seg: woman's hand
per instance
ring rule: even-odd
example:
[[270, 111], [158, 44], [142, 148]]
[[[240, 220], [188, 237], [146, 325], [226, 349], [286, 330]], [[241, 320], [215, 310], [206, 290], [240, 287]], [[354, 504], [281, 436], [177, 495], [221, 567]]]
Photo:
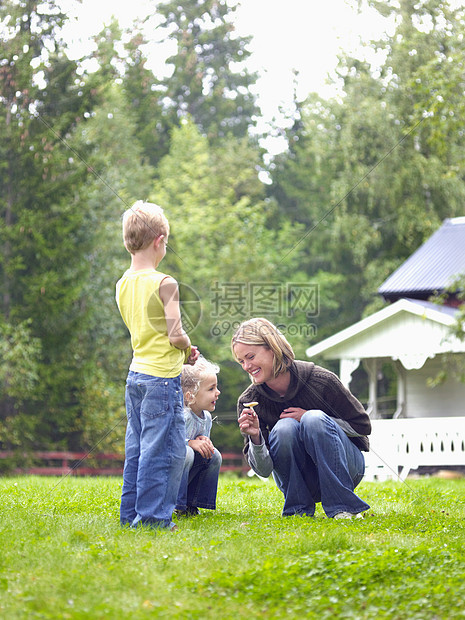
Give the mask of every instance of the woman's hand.
[[281, 413], [280, 418], [291, 418], [295, 419], [300, 422], [301, 419], [306, 410], [301, 408], [295, 407], [290, 407], [286, 409]]
[[213, 444], [209, 437], [203, 436], [199, 436], [194, 439], [189, 441], [188, 444], [192, 449], [200, 454], [203, 458], [210, 459], [212, 456], [215, 449]]
[[238, 419], [239, 427], [242, 433], [249, 435], [253, 443], [257, 445], [260, 443], [260, 434], [259, 419], [253, 409], [249, 408], [244, 408], [242, 412]]

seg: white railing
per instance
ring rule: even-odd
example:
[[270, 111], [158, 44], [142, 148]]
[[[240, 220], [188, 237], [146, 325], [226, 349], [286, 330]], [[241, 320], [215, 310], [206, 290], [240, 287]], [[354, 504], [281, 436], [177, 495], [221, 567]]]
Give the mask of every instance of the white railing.
[[405, 480], [411, 470], [423, 466], [465, 466], [465, 416], [458, 417], [414, 418], [379, 420], [372, 420], [372, 433], [370, 437], [370, 453], [364, 453], [366, 466], [364, 480], [370, 481], [379, 480]]

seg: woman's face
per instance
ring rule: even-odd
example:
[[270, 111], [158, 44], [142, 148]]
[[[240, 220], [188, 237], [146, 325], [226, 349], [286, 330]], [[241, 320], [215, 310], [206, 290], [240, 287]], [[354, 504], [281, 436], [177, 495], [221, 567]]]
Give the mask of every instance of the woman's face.
[[274, 353], [265, 346], [251, 345], [240, 343], [234, 344], [234, 352], [239, 363], [246, 372], [250, 375], [251, 379], [254, 384], [262, 384], [274, 379], [273, 367]]

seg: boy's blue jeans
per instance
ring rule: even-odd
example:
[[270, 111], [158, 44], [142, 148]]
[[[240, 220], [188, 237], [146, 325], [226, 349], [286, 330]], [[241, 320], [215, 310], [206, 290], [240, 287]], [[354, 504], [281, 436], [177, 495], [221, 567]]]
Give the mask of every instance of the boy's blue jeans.
[[144, 524], [159, 528], [169, 528], [172, 524], [172, 517], [183, 471], [185, 458], [185, 430], [182, 393], [179, 376], [175, 378], [161, 378], [130, 371], [127, 378], [125, 399], [128, 423], [126, 432], [124, 473], [120, 512], [121, 525], [129, 524], [133, 526]]
[[183, 474], [176, 506], [178, 510], [185, 511], [187, 507], [199, 507], [209, 509], [215, 509], [219, 473], [222, 461], [221, 453], [216, 448], [210, 459], [203, 458], [199, 453], [193, 450], [190, 446], [186, 446], [186, 455]]
[[363, 454], [331, 417], [319, 410], [311, 410], [304, 413], [300, 421], [289, 418], [280, 419], [270, 432], [270, 453], [274, 465], [273, 476], [279, 489], [283, 492], [285, 499], [283, 515], [305, 514], [312, 516], [315, 511], [315, 503], [321, 501], [323, 509], [328, 517], [333, 517], [340, 512], [358, 513], [366, 510], [370, 507], [353, 492], [363, 477], [365, 466]]

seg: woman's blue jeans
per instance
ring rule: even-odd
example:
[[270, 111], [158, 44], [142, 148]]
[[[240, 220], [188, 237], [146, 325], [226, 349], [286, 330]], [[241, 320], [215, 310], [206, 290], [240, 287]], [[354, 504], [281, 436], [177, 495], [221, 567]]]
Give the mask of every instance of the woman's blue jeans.
[[321, 501], [324, 511], [328, 517], [333, 517], [340, 512], [358, 513], [369, 509], [369, 505], [359, 498], [353, 491], [363, 477], [365, 466], [363, 454], [331, 417], [319, 410], [311, 410], [304, 413], [300, 421], [289, 418], [280, 419], [269, 434], [270, 452], [274, 467], [273, 476], [278, 487], [286, 497], [282, 515], [306, 514], [313, 517], [316, 503]]
[[190, 446], [186, 446], [186, 455], [184, 469], [177, 501], [175, 506], [179, 510], [184, 511], [189, 507], [199, 507], [209, 509], [215, 509], [219, 474], [222, 461], [221, 453], [216, 449], [210, 459], [203, 458], [199, 453], [194, 451]]
[[127, 378], [125, 399], [128, 423], [126, 432], [125, 459], [120, 515], [121, 525], [129, 524], [134, 527], [141, 523], [158, 528], [169, 528], [172, 524], [172, 517], [183, 471], [185, 458], [185, 426], [183, 412], [183, 402], [180, 378], [163, 378], [130, 371]]

